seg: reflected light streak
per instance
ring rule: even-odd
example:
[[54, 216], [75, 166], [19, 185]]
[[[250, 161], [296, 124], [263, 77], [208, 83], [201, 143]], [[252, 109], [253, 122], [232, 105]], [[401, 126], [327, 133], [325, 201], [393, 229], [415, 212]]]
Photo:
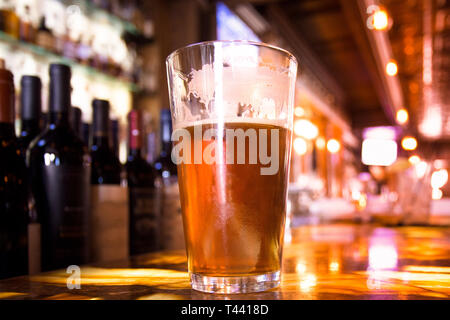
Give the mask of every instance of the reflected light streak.
[[340, 267], [340, 266], [339, 262], [335, 261], [331, 262], [330, 261], [329, 267], [329, 271], [334, 272], [335, 272], [339, 271]]
[[398, 260], [398, 256], [397, 251], [395, 245], [391, 244], [386, 244], [382, 243], [380, 244], [374, 244], [369, 247], [369, 270], [378, 270], [393, 269], [397, 267]]
[[308, 274], [301, 280], [300, 281], [300, 290], [304, 292], [309, 292], [312, 288], [316, 286], [317, 280], [316, 276], [313, 274]]
[[307, 268], [305, 262], [301, 261], [296, 264], [296, 273], [301, 275], [306, 273]]

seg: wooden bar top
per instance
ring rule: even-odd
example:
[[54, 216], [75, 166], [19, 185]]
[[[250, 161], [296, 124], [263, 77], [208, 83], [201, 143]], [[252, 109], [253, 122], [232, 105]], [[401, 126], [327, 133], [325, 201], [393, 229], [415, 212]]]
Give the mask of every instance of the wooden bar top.
[[128, 261], [81, 267], [81, 288], [69, 290], [66, 285], [69, 274], [62, 270], [0, 281], [0, 299], [40, 299], [59, 300], [82, 299], [96, 300], [101, 299], [243, 299], [445, 299], [450, 299], [450, 228], [409, 226], [401, 227], [386, 227], [371, 225], [336, 224], [326, 225], [302, 226], [291, 230], [291, 235], [287, 237], [283, 253], [283, 269], [281, 286], [266, 292], [234, 295], [206, 294], [191, 290], [187, 270], [187, 261], [184, 251], [161, 252], [130, 258]]

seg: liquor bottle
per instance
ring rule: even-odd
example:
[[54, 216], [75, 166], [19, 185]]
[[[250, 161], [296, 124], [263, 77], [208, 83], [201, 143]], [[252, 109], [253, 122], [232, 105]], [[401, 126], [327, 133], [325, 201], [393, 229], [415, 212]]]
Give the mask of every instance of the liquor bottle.
[[165, 182], [170, 183], [177, 180], [177, 170], [176, 166], [171, 159], [172, 143], [171, 139], [172, 129], [171, 114], [169, 109], [162, 109], [160, 116], [160, 130], [161, 146], [160, 155], [158, 159], [156, 160], [154, 165], [158, 172]]
[[49, 72], [50, 76], [49, 108], [47, 128], [32, 142], [27, 152], [27, 163], [31, 172], [31, 182], [36, 211], [41, 224], [42, 266], [43, 271], [83, 264], [90, 262], [89, 255], [89, 233], [90, 229], [89, 204], [90, 159], [86, 148], [70, 127], [69, 116], [71, 104], [71, 89], [70, 85], [71, 73], [70, 67], [60, 64], [51, 64]]
[[55, 39], [53, 35], [50, 30], [50, 29], [47, 28], [46, 23], [45, 16], [43, 16], [40, 21], [39, 28], [38, 28], [35, 41], [37, 45], [49, 51], [54, 52], [55, 50]]
[[184, 249], [184, 240], [182, 220], [180, 199], [177, 176], [177, 170], [176, 166], [171, 159], [172, 144], [171, 139], [172, 126], [170, 109], [162, 109], [160, 116], [161, 149], [159, 158], [155, 162], [154, 166], [158, 172], [158, 185], [160, 186], [162, 195], [161, 214], [161, 244], [163, 249]]
[[25, 159], [26, 151], [32, 140], [38, 136], [41, 131], [40, 123], [41, 113], [41, 91], [42, 85], [39, 77], [33, 76], [23, 76], [21, 80], [20, 107], [21, 117], [21, 130], [19, 138], [19, 144], [24, 157]]
[[14, 129], [14, 90], [13, 77], [12, 73], [4, 68], [4, 62], [0, 60], [0, 279], [26, 274], [28, 271], [28, 253], [27, 226], [28, 222], [27, 201], [27, 172], [23, 157], [21, 156]]
[[95, 99], [93, 101], [93, 126], [91, 152], [92, 164], [91, 183], [94, 185], [100, 185], [104, 184], [119, 185], [121, 175], [122, 167], [117, 157], [113, 152], [110, 146], [109, 140], [110, 132], [109, 107], [109, 102], [105, 100]]
[[33, 43], [35, 40], [36, 31], [32, 23], [31, 18], [31, 10], [29, 5], [25, 5], [24, 7], [24, 11], [23, 16], [20, 17], [19, 30], [19, 39], [27, 42]]
[[92, 162], [91, 185], [91, 198], [92, 240], [91, 238], [93, 262], [109, 261], [123, 259], [128, 256], [128, 216], [127, 191], [125, 187], [121, 186], [121, 179], [122, 167], [117, 156], [114, 155], [109, 143], [109, 110], [110, 106], [108, 101], [105, 100], [93, 99], [93, 115], [91, 153]]
[[72, 129], [77, 136], [80, 140], [83, 140], [83, 136], [82, 119], [82, 112], [80, 108], [73, 106], [70, 111], [70, 121]]
[[142, 114], [137, 110], [132, 110], [128, 116], [128, 132], [129, 152], [126, 165], [127, 173], [129, 196], [129, 234], [130, 254], [134, 255], [159, 250], [160, 248], [160, 203], [161, 197], [156, 182], [156, 170], [142, 157], [142, 144], [143, 140], [142, 119]]
[[0, 29], [4, 32], [15, 38], [19, 38], [19, 26], [20, 20], [16, 12], [15, 4], [16, 6], [15, 0], [3, 0], [0, 4]]

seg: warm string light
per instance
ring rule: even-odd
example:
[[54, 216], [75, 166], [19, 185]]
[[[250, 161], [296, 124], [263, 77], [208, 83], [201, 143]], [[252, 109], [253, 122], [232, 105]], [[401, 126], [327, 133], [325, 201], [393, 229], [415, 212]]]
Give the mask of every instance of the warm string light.
[[418, 164], [421, 160], [419, 156], [415, 155], [413, 155], [409, 157], [408, 160], [412, 165]]
[[298, 106], [299, 107], [295, 107], [294, 112], [295, 116], [300, 117], [304, 116], [305, 112], [303, 108]]
[[388, 29], [392, 26], [393, 22], [391, 17], [389, 16], [387, 11], [383, 8], [382, 8], [377, 5], [372, 5], [368, 6], [366, 13], [370, 15], [369, 16], [367, 20], [367, 26], [370, 30], [383, 31]]
[[300, 119], [295, 121], [294, 126], [294, 133], [299, 136], [309, 140], [315, 139], [318, 135], [319, 131], [316, 125], [315, 125], [310, 121], [306, 119]]
[[416, 139], [413, 137], [411, 137], [407, 136], [409, 137], [404, 137], [401, 142], [402, 148], [405, 150], [409, 151], [414, 150], [416, 149], [418, 144]]
[[302, 155], [306, 154], [307, 150], [307, 143], [303, 138], [297, 137], [296, 139], [295, 137], [293, 144], [294, 150], [298, 155]]
[[401, 109], [397, 111], [396, 116], [397, 123], [402, 124], [404, 124], [408, 122], [409, 116], [407, 110], [403, 109]]
[[327, 150], [331, 153], [333, 154], [339, 152], [341, 146], [339, 141], [335, 139], [329, 139], [327, 143]]
[[319, 150], [323, 150], [326, 146], [326, 142], [324, 138], [322, 137], [318, 137], [315, 142], [316, 146]]
[[397, 75], [398, 71], [398, 67], [396, 62], [393, 59], [386, 64], [386, 71], [387, 75], [392, 76], [393, 76]]

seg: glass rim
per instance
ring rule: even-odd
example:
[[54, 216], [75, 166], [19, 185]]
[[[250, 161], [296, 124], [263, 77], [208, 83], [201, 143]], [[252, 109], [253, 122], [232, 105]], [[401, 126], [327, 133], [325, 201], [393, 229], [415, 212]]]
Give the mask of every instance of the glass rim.
[[175, 56], [185, 50], [193, 47], [210, 45], [215, 43], [238, 44], [253, 45], [251, 46], [263, 47], [277, 51], [287, 55], [289, 59], [294, 61], [298, 68], [298, 62], [296, 58], [292, 53], [287, 50], [280, 47], [262, 42], [253, 41], [247, 40], [211, 40], [209, 41], [204, 41], [190, 44], [179, 48], [173, 51], [167, 56], [166, 60], [166, 64]]

